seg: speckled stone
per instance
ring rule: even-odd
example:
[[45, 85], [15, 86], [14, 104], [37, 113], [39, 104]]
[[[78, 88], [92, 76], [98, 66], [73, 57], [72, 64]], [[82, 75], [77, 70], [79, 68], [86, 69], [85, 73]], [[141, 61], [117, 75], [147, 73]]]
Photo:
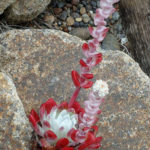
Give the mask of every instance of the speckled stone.
[[12, 21], [15, 22], [22, 22], [29, 21], [33, 19], [38, 16], [41, 12], [43, 12], [48, 5], [51, 1], [52, 0], [17, 0], [16, 2], [11, 5], [12, 6], [8, 8], [7, 15], [6, 14], [7, 19]]
[[78, 37], [84, 40], [86, 40], [90, 39], [91, 36], [89, 32], [88, 28], [76, 28], [72, 29], [72, 31], [70, 33], [70, 34]]
[[17, 0], [0, 0], [0, 14], [2, 14], [6, 8], [10, 6], [10, 5], [16, 1]]
[[101, 47], [103, 48], [101, 49], [110, 50], [120, 50], [120, 44], [117, 39], [113, 34], [109, 33], [108, 33], [103, 41]]
[[[70, 74], [70, 70], [79, 70], [79, 65], [78, 60], [83, 57], [81, 50], [81, 46], [84, 41], [78, 38], [59, 31], [53, 30], [14, 30], [1, 34], [0, 43], [4, 48], [3, 52], [0, 49], [0, 55], [7, 56], [8, 61], [10, 57], [10, 62], [4, 63], [2, 68], [5, 72], [10, 74], [16, 86], [18, 94], [24, 106], [27, 116], [32, 108], [39, 109], [40, 105], [50, 97], [54, 98], [58, 102], [70, 99], [74, 89]], [[107, 82], [110, 88], [110, 92], [102, 106], [102, 113], [100, 116], [100, 121], [98, 122], [99, 128], [99, 135], [103, 136], [102, 149], [107, 150], [150, 150], [150, 139], [149, 141], [150, 130], [150, 80], [146, 74], [141, 70], [139, 66], [134, 60], [124, 53], [119, 51], [102, 51], [103, 55], [103, 62], [92, 70], [95, 76], [95, 79], [101, 79]], [[81, 90], [78, 100], [82, 102], [86, 99], [88, 90]]]
[[32, 130], [31, 128], [28, 120], [25, 114], [24, 110], [23, 105], [17, 94], [15, 86], [13, 82], [9, 76], [2, 72], [0, 72], [0, 149], [3, 150], [29, 150], [32, 148], [30, 147], [31, 143]]

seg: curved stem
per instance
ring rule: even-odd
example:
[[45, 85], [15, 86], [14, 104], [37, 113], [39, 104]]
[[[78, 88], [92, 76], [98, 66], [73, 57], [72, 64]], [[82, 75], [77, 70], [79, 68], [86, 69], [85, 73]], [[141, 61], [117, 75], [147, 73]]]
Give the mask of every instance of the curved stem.
[[71, 108], [77, 97], [80, 91], [81, 87], [76, 87], [76, 89], [73, 94], [68, 105], [69, 108]]

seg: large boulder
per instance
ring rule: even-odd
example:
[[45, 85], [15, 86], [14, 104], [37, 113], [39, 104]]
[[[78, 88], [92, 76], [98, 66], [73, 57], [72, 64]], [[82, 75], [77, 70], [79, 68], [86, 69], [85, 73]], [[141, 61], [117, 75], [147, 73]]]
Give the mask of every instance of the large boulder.
[[44, 11], [47, 6], [51, 1], [52, 0], [15, 0], [17, 1], [10, 6], [12, 7], [9, 7], [6, 15], [7, 19], [13, 21], [18, 22], [22, 22], [29, 21], [33, 19], [39, 15], [40, 13]]
[[120, 10], [122, 14], [122, 21], [124, 25], [124, 28], [129, 40], [128, 45], [129, 52], [134, 56], [135, 60], [139, 63], [144, 72], [145, 72], [150, 76], [150, 34], [150, 0], [120, 0]]
[[[22, 101], [27, 115], [30, 113], [31, 108], [39, 109], [40, 104], [46, 101], [50, 97], [54, 98], [59, 103], [60, 101], [69, 100], [74, 90], [73, 84], [71, 80], [70, 71], [74, 69], [79, 70], [78, 60], [83, 57], [81, 50], [81, 46], [84, 41], [78, 38], [56, 30], [13, 30], [2, 34], [0, 37], [0, 45], [1, 43], [0, 54], [1, 59], [0, 61], [1, 67], [5, 72], [10, 74], [15, 84], [18, 94]], [[150, 149], [150, 139], [149, 141], [150, 130], [150, 79], [140, 68], [138, 64], [134, 60], [124, 53], [119, 51], [102, 51], [103, 55], [103, 62], [92, 70], [96, 79], [101, 79], [108, 82], [110, 90], [110, 93], [102, 107], [102, 113], [100, 116], [100, 120], [98, 124], [100, 128], [99, 135], [102, 135], [104, 138], [102, 142], [102, 149], [109, 150], [128, 150], [126, 149], [146, 150]], [[78, 100], [82, 102], [87, 98], [88, 90], [81, 90]]]
[[15, 86], [12, 80], [6, 73], [2, 72], [0, 72], [0, 149], [3, 150], [30, 150], [32, 130], [29, 124], [29, 122], [25, 114], [23, 105], [17, 94]]
[[4, 11], [7, 7], [8, 7], [17, 0], [0, 0], [0, 16]]

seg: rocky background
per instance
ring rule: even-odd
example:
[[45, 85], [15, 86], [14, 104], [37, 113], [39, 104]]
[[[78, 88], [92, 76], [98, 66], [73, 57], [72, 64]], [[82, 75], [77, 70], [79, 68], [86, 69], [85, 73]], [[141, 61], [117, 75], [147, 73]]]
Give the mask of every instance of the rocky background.
[[[19, 0], [0, 0], [0, 33], [0, 121], [0, 149], [5, 150], [36, 150], [37, 148], [28, 119], [29, 112], [33, 108], [38, 111], [40, 105], [50, 97], [54, 98], [58, 103], [65, 100], [69, 100], [74, 90], [70, 74], [71, 70], [79, 70], [78, 60], [83, 57], [81, 50], [82, 43], [91, 38], [87, 29], [88, 26], [93, 26], [93, 16], [97, 7], [99, 7], [98, 0], [84, 0], [80, 1], [74, 0], [58, 0], [54, 1], [46, 0]], [[107, 20], [110, 30], [107, 36], [103, 42], [100, 50], [103, 54], [103, 62], [93, 69], [95, 79], [101, 79], [107, 82], [110, 89], [110, 93], [102, 106], [102, 113], [98, 122], [99, 130], [99, 135], [103, 136], [102, 147], [103, 150], [150, 150], [150, 143], [149, 139], [150, 131], [150, 79], [141, 69], [138, 63], [132, 59], [126, 47], [128, 43], [122, 24], [122, 20], [119, 11], [119, 5], [115, 4], [117, 11]], [[88, 90], [82, 90], [78, 98], [81, 103], [87, 98]]]

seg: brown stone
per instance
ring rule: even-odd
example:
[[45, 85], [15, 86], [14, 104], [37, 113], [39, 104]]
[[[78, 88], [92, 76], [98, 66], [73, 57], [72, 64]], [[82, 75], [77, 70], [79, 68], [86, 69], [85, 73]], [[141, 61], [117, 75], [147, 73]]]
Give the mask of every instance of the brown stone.
[[7, 13], [6, 15], [7, 19], [12, 21], [16, 23], [17, 22], [24, 22], [29, 21], [35, 18], [42, 12], [43, 12], [48, 5], [51, 1], [52, 0], [41, 0], [43, 1], [39, 0], [16, 0], [15, 3], [14, 3], [7, 9]]
[[10, 5], [16, 1], [17, 0], [0, 0], [0, 14], [2, 14], [6, 8], [10, 6]]
[[86, 11], [85, 7], [81, 7], [80, 12], [81, 16], [82, 15], [86, 13]]
[[74, 23], [74, 18], [70, 16], [70, 17], [67, 18], [67, 24], [68, 26], [72, 26]]
[[75, 17], [75, 21], [80, 22], [82, 21], [82, 18], [80, 17], [76, 18]]
[[57, 16], [58, 15], [62, 12], [62, 8], [54, 8], [54, 12]]
[[77, 7], [75, 6], [73, 6], [73, 11], [77, 11]]
[[79, 0], [72, 0], [71, 4], [72, 3], [74, 5], [78, 5], [79, 4]]
[[[0, 55], [9, 58], [15, 58], [8, 63], [7, 63], [1, 68], [11, 75], [17, 89], [18, 94], [21, 99], [27, 115], [32, 108], [39, 109], [40, 104], [41, 104], [51, 97], [55, 99], [59, 103], [60, 101], [69, 100], [74, 90], [73, 82], [71, 81], [70, 70], [79, 70], [79, 66], [78, 62], [83, 56], [81, 50], [82, 43], [85, 42], [78, 38], [59, 31], [53, 30], [14, 30], [1, 34], [0, 43], [5, 49], [0, 51]], [[103, 136], [102, 149], [107, 150], [142, 150], [150, 150], [150, 139], [149, 141], [150, 129], [150, 80], [146, 74], [141, 70], [139, 66], [134, 60], [124, 53], [119, 51], [102, 51], [103, 55], [103, 62], [92, 70], [95, 76], [95, 79], [101, 79], [107, 82], [110, 89], [110, 93], [106, 99], [102, 106], [102, 114], [100, 115], [100, 119], [98, 123], [99, 127], [99, 135]], [[77, 100], [81, 101], [86, 100], [87, 96], [88, 90], [82, 90]]]
[[30, 126], [29, 122], [25, 114], [24, 110], [23, 105], [17, 94], [15, 86], [13, 82], [9, 76], [2, 72], [0, 72], [0, 149], [3, 150], [30, 150], [31, 148], [31, 142], [32, 130]]
[[88, 28], [76, 28], [72, 29], [72, 31], [70, 33], [70, 34], [78, 37], [84, 40], [87, 40], [91, 38], [91, 36], [89, 32]]
[[44, 16], [44, 20], [50, 28], [51, 27], [52, 27], [53, 22], [54, 24], [55, 18], [53, 15], [48, 14]]

